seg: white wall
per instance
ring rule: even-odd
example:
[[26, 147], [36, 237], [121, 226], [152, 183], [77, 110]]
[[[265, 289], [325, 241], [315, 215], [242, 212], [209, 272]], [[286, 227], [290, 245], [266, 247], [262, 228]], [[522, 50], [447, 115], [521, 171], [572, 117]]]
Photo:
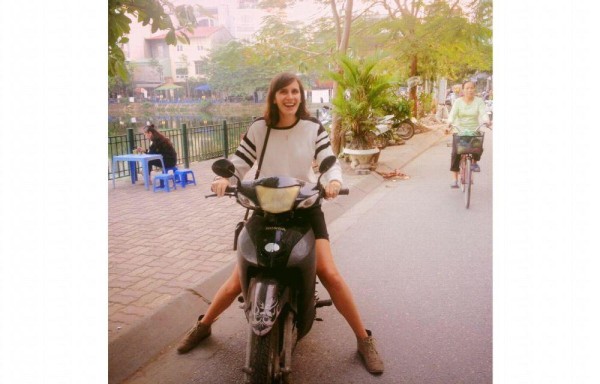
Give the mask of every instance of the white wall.
[[321, 102], [321, 98], [323, 99], [322, 103], [329, 103], [330, 101], [330, 90], [328, 89], [313, 89], [312, 91], [311, 89], [312, 97], [312, 102], [315, 103], [319, 103]]

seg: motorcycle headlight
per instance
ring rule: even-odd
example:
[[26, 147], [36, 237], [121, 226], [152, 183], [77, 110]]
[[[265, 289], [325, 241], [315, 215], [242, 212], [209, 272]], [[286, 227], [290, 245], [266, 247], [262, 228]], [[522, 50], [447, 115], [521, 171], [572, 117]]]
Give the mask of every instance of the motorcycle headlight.
[[292, 210], [296, 198], [300, 190], [300, 186], [294, 186], [283, 188], [271, 188], [259, 185], [256, 185], [256, 192], [261, 208], [266, 212], [275, 214]]

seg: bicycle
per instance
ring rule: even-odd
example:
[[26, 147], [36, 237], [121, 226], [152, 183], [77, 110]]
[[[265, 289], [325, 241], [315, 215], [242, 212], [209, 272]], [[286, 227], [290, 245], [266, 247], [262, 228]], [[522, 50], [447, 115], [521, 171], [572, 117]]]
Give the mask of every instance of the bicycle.
[[471, 189], [473, 182], [473, 173], [471, 168], [474, 159], [473, 154], [480, 154], [483, 152], [483, 147], [484, 133], [479, 130], [484, 126], [488, 127], [486, 123], [479, 125], [474, 131], [469, 131], [462, 129], [457, 126], [452, 126], [452, 128], [458, 132], [453, 134], [453, 140], [452, 144], [456, 149], [456, 154], [461, 156], [459, 166], [459, 181], [461, 190], [464, 196], [465, 208], [468, 209], [470, 205]]

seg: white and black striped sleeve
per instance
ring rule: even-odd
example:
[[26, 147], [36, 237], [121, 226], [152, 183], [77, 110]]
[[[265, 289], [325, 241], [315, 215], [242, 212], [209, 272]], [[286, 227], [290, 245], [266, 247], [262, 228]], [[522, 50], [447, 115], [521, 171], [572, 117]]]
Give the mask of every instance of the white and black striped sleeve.
[[[331, 144], [329, 135], [322, 125], [319, 122], [319, 126], [315, 143], [315, 153], [314, 157], [318, 164], [320, 165], [323, 159], [329, 156], [335, 156], [333, 152]], [[336, 159], [336, 164], [325, 174], [323, 176], [323, 185], [328, 185], [326, 184], [333, 180], [338, 180], [342, 184], [342, 174], [341, 167], [338, 161]]]

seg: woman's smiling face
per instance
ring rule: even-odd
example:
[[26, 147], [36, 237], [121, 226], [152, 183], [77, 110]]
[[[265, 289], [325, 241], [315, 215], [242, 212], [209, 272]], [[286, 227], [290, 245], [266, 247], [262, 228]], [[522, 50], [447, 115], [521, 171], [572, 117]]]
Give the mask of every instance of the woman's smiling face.
[[294, 118], [301, 102], [301, 94], [300, 87], [298, 81], [294, 80], [294, 81], [285, 87], [278, 90], [275, 95], [275, 103], [279, 109], [280, 119], [286, 119]]

